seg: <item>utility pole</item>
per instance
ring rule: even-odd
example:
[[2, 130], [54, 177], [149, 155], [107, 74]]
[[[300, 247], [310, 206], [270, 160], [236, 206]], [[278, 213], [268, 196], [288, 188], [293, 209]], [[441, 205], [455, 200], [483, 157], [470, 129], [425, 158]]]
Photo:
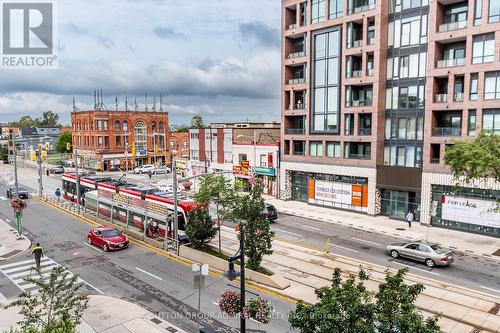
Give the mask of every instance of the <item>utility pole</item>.
[[178, 189], [176, 163], [176, 156], [174, 153], [173, 158], [173, 162], [172, 166], [173, 166], [172, 170], [173, 174], [173, 190], [174, 212], [174, 235], [176, 251], [178, 251], [178, 245], [177, 247], [178, 241], [178, 204], [177, 191]]
[[16, 146], [15, 141], [14, 132], [12, 132], [12, 138], [13, 150], [14, 168], [15, 180], [16, 196], [19, 197], [19, 189], [18, 183], [17, 164], [17, 159]]
[[81, 201], [80, 198], [80, 179], [78, 167], [77, 149], [75, 147], [74, 149], [74, 159], [76, 178], [76, 190], [77, 198], [78, 210]]
[[39, 149], [37, 161], [38, 163], [39, 182], [39, 196], [42, 197], [43, 191], [42, 177], [43, 177], [42, 167], [41, 148], [41, 146]]
[[125, 152], [126, 166], [126, 173], [128, 173], [128, 141], [125, 146], [126, 146]]

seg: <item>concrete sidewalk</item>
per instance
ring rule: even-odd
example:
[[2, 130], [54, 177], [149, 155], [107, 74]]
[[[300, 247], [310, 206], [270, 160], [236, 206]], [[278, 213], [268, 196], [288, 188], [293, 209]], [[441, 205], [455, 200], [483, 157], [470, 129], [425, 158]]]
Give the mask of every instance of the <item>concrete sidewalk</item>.
[[[356, 274], [361, 266], [370, 271], [370, 278], [365, 284], [370, 291], [378, 291], [378, 285], [383, 282], [388, 268], [342, 256], [329, 254], [285, 242], [274, 240], [273, 245], [274, 254], [264, 257], [263, 265], [278, 274], [288, 279], [292, 283], [286, 290], [275, 290], [269, 287], [266, 288], [285, 295], [311, 303], [317, 302], [314, 289], [331, 285], [331, 277], [335, 268], [341, 268], [344, 278], [351, 274]], [[425, 289], [415, 303], [425, 316], [440, 314], [439, 324], [443, 332], [460, 333], [481, 332], [495, 333], [500, 332], [500, 312], [496, 305], [500, 303], [500, 298], [473, 290], [408, 273], [405, 281], [410, 284], [419, 283], [424, 285]], [[232, 228], [222, 227], [223, 248], [225, 253], [230, 254], [236, 252], [239, 247], [235, 232]], [[215, 237], [213, 243], [215, 247], [217, 242]]]
[[392, 220], [384, 216], [370, 216], [363, 214], [328, 208], [309, 205], [307, 203], [294, 201], [283, 201], [270, 196], [263, 196], [266, 202], [273, 204], [277, 208], [278, 212], [324, 222], [339, 224], [361, 230], [400, 237], [407, 237], [413, 240], [424, 240], [437, 243], [452, 249], [496, 259], [500, 261], [500, 238], [497, 238], [441, 228], [423, 225], [417, 222], [413, 222], [411, 229], [405, 221]]
[[[89, 304], [83, 315], [81, 323], [76, 330], [81, 333], [144, 333], [148, 332], [155, 333], [165, 332], [178, 333], [186, 333], [185, 331], [156, 316], [147, 310], [137, 305], [127, 301], [112, 297], [99, 295], [91, 295]], [[18, 322], [23, 318], [18, 312], [18, 308], [0, 309], [0, 332], [8, 331], [12, 327], [16, 327]]]
[[[20, 254], [28, 249], [31, 245], [31, 241], [26, 237], [22, 235], [19, 235], [15, 227], [7, 221], [0, 219], [0, 262], [4, 260], [9, 259], [15, 256]], [[11, 223], [13, 222], [9, 220]]]

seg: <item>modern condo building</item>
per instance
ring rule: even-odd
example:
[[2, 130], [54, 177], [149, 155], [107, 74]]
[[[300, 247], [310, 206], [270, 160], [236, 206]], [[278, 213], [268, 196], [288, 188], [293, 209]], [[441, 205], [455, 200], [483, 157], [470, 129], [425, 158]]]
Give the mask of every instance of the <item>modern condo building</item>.
[[[409, 209], [413, 209], [418, 220], [442, 226], [500, 235], [500, 225], [489, 229], [472, 227], [460, 221], [445, 220], [441, 216], [441, 202], [452, 189], [453, 181], [443, 161], [444, 149], [455, 140], [473, 136], [484, 128], [500, 132], [500, 57], [500, 1], [492, 0], [455, 1], [451, 0], [282, 0], [282, 103], [281, 198], [308, 202], [312, 204], [356, 211], [372, 215], [380, 214], [401, 220]], [[482, 191], [479, 199], [489, 199], [498, 194], [499, 184], [484, 185], [490, 189]]]

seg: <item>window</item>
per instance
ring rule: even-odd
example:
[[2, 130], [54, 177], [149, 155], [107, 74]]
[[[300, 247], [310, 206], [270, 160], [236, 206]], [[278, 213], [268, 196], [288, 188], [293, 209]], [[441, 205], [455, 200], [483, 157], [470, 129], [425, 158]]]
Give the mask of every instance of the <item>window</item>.
[[260, 157], [260, 162], [259, 166], [262, 167], [267, 167], [267, 154], [261, 154]]
[[140, 121], [139, 121], [135, 124], [134, 129], [134, 140], [136, 149], [147, 149], [147, 128], [144, 122]]
[[104, 138], [104, 145], [105, 147], [109, 147], [109, 138], [110, 137], [106, 136]]
[[354, 114], [345, 114], [345, 118], [344, 127], [345, 128], [344, 133], [346, 135], [353, 135], [354, 133]]
[[98, 143], [98, 147], [102, 147], [103, 145], [103, 138], [102, 136], [98, 136], [98, 141], [97, 139]]
[[104, 130], [108, 130], [108, 120], [103, 120], [103, 128]]
[[470, 77], [470, 94], [469, 99], [472, 100], [477, 100], [478, 98], [478, 74], [476, 73], [472, 73]]
[[338, 27], [336, 29], [314, 35], [314, 69], [313, 92], [313, 131], [325, 131], [338, 132], [339, 98], [339, 85], [340, 67], [339, 63], [340, 47], [340, 31]]
[[482, 4], [483, 0], [475, 0], [474, 17], [474, 25], [480, 25], [482, 22]]
[[344, 0], [330, 0], [329, 17], [331, 19], [332, 19], [344, 16], [343, 15], [344, 5]]
[[242, 165], [243, 161], [248, 161], [248, 159], [247, 154], [239, 154], [238, 157], [239, 165]]
[[489, 0], [489, 6], [488, 19], [488, 23], [491, 23], [500, 22], [500, 1], [496, 0]]
[[500, 99], [500, 72], [486, 72], [485, 76], [484, 99]]
[[417, 45], [421, 43], [427, 43], [427, 14], [416, 16], [395, 20], [388, 23], [388, 45], [397, 48], [406, 46]]
[[116, 146], [121, 146], [121, 136], [117, 135], [115, 138]]
[[159, 123], [159, 131], [163, 131], [164, 129], [164, 123], [165, 122], [161, 121]]
[[326, 145], [326, 156], [329, 157], [340, 157], [340, 142], [327, 142]]
[[115, 122], [115, 130], [119, 131], [120, 129], [120, 122], [121, 121], [117, 120]]
[[469, 110], [468, 117], [468, 136], [475, 136], [476, 132], [476, 110]]
[[126, 131], [128, 130], [128, 123], [125, 119], [125, 121], [123, 121], [122, 126], [123, 130]]
[[102, 130], [102, 120], [97, 120], [97, 130]]
[[494, 33], [486, 34], [474, 36], [473, 41], [473, 53], [472, 64], [476, 64], [488, 62], [492, 62], [494, 59]]
[[487, 109], [483, 111], [483, 130], [491, 131], [496, 134], [500, 134], [500, 109]]
[[190, 133], [190, 139], [194, 140], [198, 140], [199, 138], [199, 133], [197, 132], [195, 133]]
[[384, 145], [384, 164], [387, 165], [407, 167], [420, 167], [422, 160], [422, 151], [421, 146], [405, 145]]
[[419, 54], [413, 54], [406, 56], [397, 57], [391, 58], [387, 58], [387, 79], [399, 78], [416, 77], [426, 77], [426, 53], [424, 52]]
[[323, 147], [322, 142], [316, 141], [312, 141], [314, 142], [310, 142], [310, 156], [321, 157], [323, 156]]
[[325, 18], [325, 0], [312, 0], [311, 11], [312, 16], [311, 21], [314, 25], [314, 23], [323, 22]]
[[197, 150], [190, 150], [190, 159], [193, 160], [199, 160], [199, 151]]

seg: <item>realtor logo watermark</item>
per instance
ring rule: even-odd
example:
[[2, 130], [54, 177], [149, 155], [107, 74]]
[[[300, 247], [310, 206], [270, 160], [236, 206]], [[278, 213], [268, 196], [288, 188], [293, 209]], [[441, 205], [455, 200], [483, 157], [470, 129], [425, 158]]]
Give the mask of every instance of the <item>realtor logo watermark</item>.
[[38, 1], [24, 2], [11, 0], [9, 1], [0, 1], [1, 7], [1, 52], [2, 50], [0, 67], [4, 69], [12, 68], [15, 69], [46, 69], [57, 68], [58, 62], [58, 58], [56, 54], [55, 13], [54, 1]]

